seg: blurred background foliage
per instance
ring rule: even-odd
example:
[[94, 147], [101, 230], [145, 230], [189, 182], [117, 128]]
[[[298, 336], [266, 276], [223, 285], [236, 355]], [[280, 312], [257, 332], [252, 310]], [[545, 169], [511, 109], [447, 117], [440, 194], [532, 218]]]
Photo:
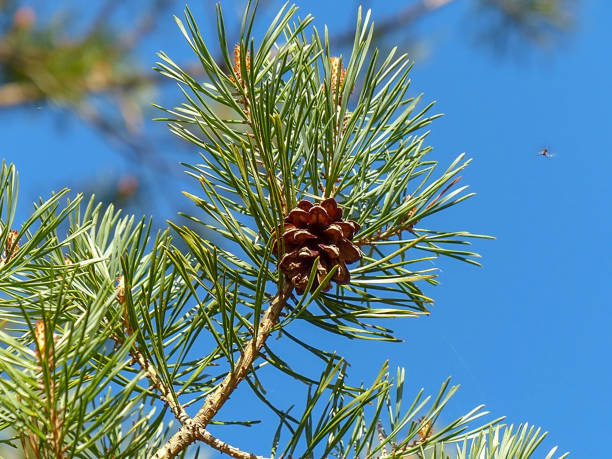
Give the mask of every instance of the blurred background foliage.
[[[44, 108], [44, 117], [57, 117], [58, 129], [62, 129], [66, 118], [77, 117], [85, 128], [99, 136], [125, 159], [128, 168], [103, 167], [91, 176], [80, 176], [69, 184], [75, 191], [97, 194], [98, 198], [134, 212], [148, 214], [156, 210], [166, 217], [175, 215], [184, 203], [177, 191], [187, 185], [176, 164], [181, 151], [188, 147], [172, 137], [164, 127], [150, 121], [157, 114], [151, 107], [152, 100], [171, 107], [178, 93], [172, 84], [151, 69], [157, 42], [169, 49], [182, 45], [180, 36], [173, 27], [166, 27], [172, 15], [179, 13], [184, 4], [175, 0], [142, 0], [123, 2], [117, 0], [38, 2], [0, 0], [0, 108], [4, 117], [16, 110], [39, 112]], [[510, 59], [534, 48], [553, 49], [571, 29], [578, 6], [576, 0], [413, 0], [406, 2], [395, 14], [375, 15], [377, 46], [383, 48], [400, 43], [400, 47], [423, 60], [431, 38], [419, 24], [442, 9], [466, 2], [472, 4], [465, 22], [465, 36], [494, 59]], [[346, 27], [330, 37], [339, 54], [352, 44], [354, 17], [358, 4], [375, 8], [375, 1], [347, 1]], [[233, 31], [236, 35], [241, 2], [225, 2], [224, 6], [235, 20]], [[187, 60], [178, 64], [192, 75], [201, 75], [197, 62]], [[262, 10], [275, 11], [283, 2], [276, 0], [261, 0]], [[213, 12], [214, 1], [204, 1], [204, 11]]]

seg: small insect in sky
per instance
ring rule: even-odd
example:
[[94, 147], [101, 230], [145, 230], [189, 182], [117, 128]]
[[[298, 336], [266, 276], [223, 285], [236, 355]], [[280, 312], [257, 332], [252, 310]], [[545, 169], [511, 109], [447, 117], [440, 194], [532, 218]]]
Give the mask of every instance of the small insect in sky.
[[545, 157], [550, 159], [551, 158], [555, 155], [551, 153], [550, 153], [548, 149], [547, 148], [543, 148], [539, 153], [536, 154], [539, 156]]

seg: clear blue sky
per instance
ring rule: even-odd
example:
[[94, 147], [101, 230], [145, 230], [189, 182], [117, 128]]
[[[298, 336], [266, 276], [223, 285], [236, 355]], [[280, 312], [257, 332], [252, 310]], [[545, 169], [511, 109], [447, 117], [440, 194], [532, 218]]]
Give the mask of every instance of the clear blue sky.
[[[351, 373], [355, 380], [370, 379], [386, 358], [394, 366], [406, 366], [408, 387], [435, 392], [447, 375], [462, 386], [446, 418], [482, 403], [495, 415], [506, 415], [509, 423], [528, 421], [550, 432], [544, 446], [557, 445], [577, 458], [606, 457], [612, 405], [612, 370], [608, 353], [612, 347], [610, 211], [612, 155], [611, 29], [612, 3], [605, 1], [582, 2], [575, 28], [559, 48], [546, 52], [530, 49], [502, 57], [475, 43], [468, 2], [457, 2], [420, 24], [418, 30], [426, 30], [427, 54], [419, 53], [413, 72], [413, 93], [424, 92], [426, 100], [437, 100], [436, 110], [447, 115], [433, 124], [430, 140], [442, 165], [464, 151], [475, 160], [462, 177], [478, 195], [428, 225], [494, 235], [498, 240], [477, 242], [476, 248], [483, 256], [483, 268], [442, 260], [441, 285], [429, 292], [437, 300], [432, 316], [423, 319], [398, 321], [393, 327], [407, 342], [389, 345], [331, 340], [329, 346], [353, 355]], [[21, 174], [22, 212], [27, 202], [67, 184], [78, 186], [106, 171], [128, 171], [133, 165], [79, 121], [72, 118], [51, 107], [43, 106], [39, 110], [0, 111], [3, 157], [16, 163]], [[170, 17], [163, 19], [157, 35], [142, 45], [138, 58], [152, 65], [158, 48], [168, 50], [171, 56], [188, 57]], [[345, 29], [354, 16], [351, 2], [313, 1], [296, 2], [316, 16], [316, 24]], [[270, 440], [261, 438], [262, 428], [242, 429], [226, 438], [238, 440], [243, 448], [265, 454]], [[371, 2], [375, 18], [384, 17], [405, 2]], [[556, 155], [550, 161], [535, 154], [545, 146]], [[197, 161], [195, 149], [180, 152], [181, 159]], [[161, 218], [166, 210], [153, 208], [149, 211]], [[199, 15], [205, 31], [211, 22]], [[166, 127], [158, 124], [150, 128], [159, 132]], [[235, 400], [247, 400], [239, 393]]]

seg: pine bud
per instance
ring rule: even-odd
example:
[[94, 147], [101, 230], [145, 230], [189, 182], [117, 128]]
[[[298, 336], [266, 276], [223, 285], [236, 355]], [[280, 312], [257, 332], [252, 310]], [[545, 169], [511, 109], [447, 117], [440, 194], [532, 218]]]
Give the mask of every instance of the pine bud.
[[[426, 420], [424, 423], [423, 427], [418, 431], [419, 441], [423, 442], [430, 438], [433, 433], [433, 424], [431, 420]], [[421, 418], [420, 422], [422, 422], [425, 418]]]
[[[242, 80], [241, 65], [241, 47], [239, 43], [237, 43], [234, 48], [233, 70], [237, 77], [239, 83], [242, 83], [243, 79]], [[245, 66], [247, 71], [249, 71], [251, 67], [251, 62], [250, 53], [248, 50], [245, 61]], [[233, 75], [230, 77], [233, 82], [235, 82]]]
[[[44, 320], [38, 320], [35, 325], [34, 334], [36, 345], [35, 351], [36, 357], [39, 363], [42, 363], [45, 357], [47, 351], [47, 347], [46, 326]], [[49, 352], [48, 358], [47, 367], [52, 372], [54, 368], [54, 357], [53, 352]], [[56, 341], [57, 335], [53, 332], [53, 340]]]
[[[335, 100], [337, 95], [341, 92], [344, 85], [346, 74], [346, 70], [342, 64], [341, 58], [337, 57], [332, 57], [329, 59], [331, 68], [331, 89], [332, 95]], [[336, 103], [338, 104], [341, 102], [337, 99]]]
[[115, 290], [117, 293], [117, 298], [120, 304], [123, 305], [125, 301], [125, 289], [124, 278], [125, 277], [121, 276], [117, 278], [116, 279], [116, 285]]
[[37, 347], [36, 349], [37, 357], [40, 362], [41, 356], [45, 354], [46, 344], [45, 329], [45, 325], [44, 321], [40, 320], [36, 322], [35, 327], [34, 333]]
[[5, 261], [7, 262], [13, 259], [19, 247], [19, 243], [17, 239], [18, 234], [18, 230], [10, 230], [7, 237], [5, 249]]

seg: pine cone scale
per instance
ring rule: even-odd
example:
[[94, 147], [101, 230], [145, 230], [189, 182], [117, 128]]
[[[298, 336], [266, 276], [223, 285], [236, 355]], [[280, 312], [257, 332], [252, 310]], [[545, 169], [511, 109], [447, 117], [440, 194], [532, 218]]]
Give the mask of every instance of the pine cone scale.
[[340, 262], [339, 264], [338, 262], [338, 268], [332, 279], [333, 280], [339, 284], [347, 284], [350, 280], [350, 274], [348, 268], [344, 262]]
[[333, 245], [323, 244], [318, 244], [318, 248], [326, 254], [330, 259], [334, 260], [340, 258], [341, 252], [340, 254], [340, 250], [337, 246]]
[[310, 202], [306, 200], [302, 200], [297, 204], [297, 208], [298, 208], [305, 211], [311, 210], [309, 209], [313, 207], [313, 204]]
[[285, 244], [294, 245], [302, 245], [308, 241], [311, 240], [317, 239], [317, 236], [314, 235], [307, 230], [303, 229], [296, 228], [285, 232], [283, 239]]
[[352, 263], [357, 261], [361, 259], [362, 255], [360, 249], [351, 242], [345, 239], [340, 241], [339, 240], [340, 257], [347, 263]]
[[300, 208], [296, 208], [291, 211], [288, 217], [288, 219], [292, 222], [298, 227], [304, 226], [308, 224], [309, 215], [308, 211], [304, 210]]
[[328, 226], [331, 222], [329, 217], [327, 213], [323, 207], [317, 206], [313, 206], [308, 213], [308, 226], [319, 226], [324, 227]]

